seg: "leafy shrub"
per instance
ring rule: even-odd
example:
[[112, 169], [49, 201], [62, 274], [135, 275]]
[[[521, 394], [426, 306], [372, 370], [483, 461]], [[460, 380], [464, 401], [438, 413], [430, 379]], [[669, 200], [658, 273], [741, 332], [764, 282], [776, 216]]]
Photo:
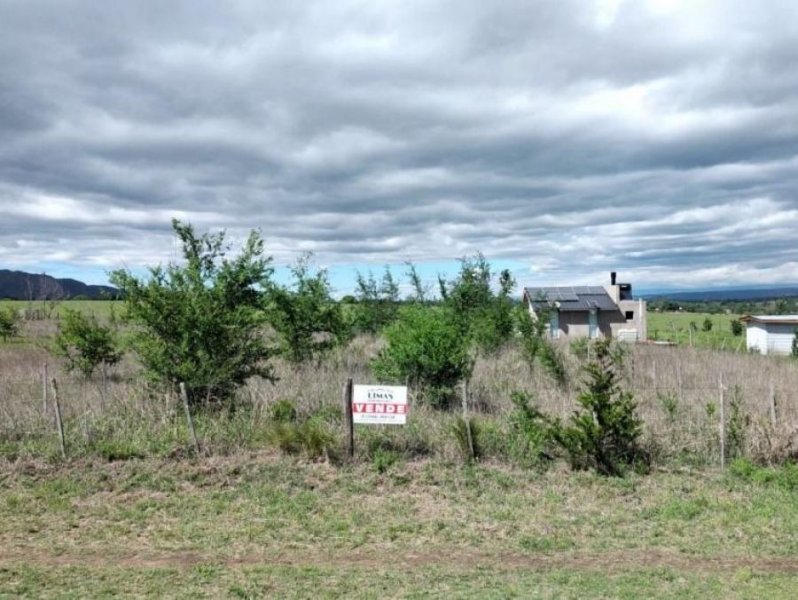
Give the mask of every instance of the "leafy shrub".
[[713, 324], [712, 320], [708, 317], [705, 317], [705, 318], [702, 324], [702, 329], [704, 332], [708, 332], [712, 330]]
[[121, 356], [116, 339], [111, 329], [100, 325], [94, 316], [89, 317], [78, 311], [65, 309], [61, 316], [58, 333], [55, 339], [54, 352], [66, 360], [66, 367], [68, 371], [78, 371], [88, 379], [100, 364], [112, 365], [116, 364]]
[[521, 338], [522, 353], [530, 367], [537, 361], [549, 375], [558, 385], [563, 386], [567, 383], [567, 372], [563, 357], [557, 348], [547, 336], [546, 331], [549, 317], [544, 313], [540, 314], [537, 318], [533, 318], [525, 307], [518, 307], [515, 314]]
[[297, 421], [297, 411], [293, 402], [288, 399], [281, 399], [270, 405], [268, 410], [269, 416], [273, 421], [281, 423], [291, 423]]
[[512, 337], [514, 329], [512, 292], [515, 282], [509, 270], [504, 269], [498, 277], [499, 290], [496, 294], [491, 287], [492, 276], [490, 264], [480, 252], [475, 255], [462, 258], [459, 274], [452, 282], [439, 278], [440, 290], [444, 305], [450, 309], [454, 324], [465, 337], [479, 350], [485, 352], [493, 352]]
[[468, 343], [454, 324], [449, 310], [442, 307], [429, 308], [420, 306], [407, 306], [401, 310], [398, 320], [384, 331], [387, 345], [372, 363], [375, 376], [386, 381], [406, 382], [420, 390], [422, 400], [435, 407], [445, 407], [453, 397], [456, 384], [470, 375], [472, 368], [472, 361], [468, 349]]
[[594, 469], [602, 475], [621, 476], [629, 466], [645, 468], [649, 459], [639, 444], [642, 422], [636, 415], [636, 405], [631, 394], [619, 388], [618, 375], [620, 355], [613, 351], [610, 340], [606, 339], [595, 343], [594, 359], [584, 367], [587, 378], [585, 389], [577, 398], [581, 409], [574, 412], [567, 425], [556, 421], [551, 429], [553, 438], [567, 453], [571, 467], [576, 470]]
[[17, 321], [17, 315], [10, 307], [5, 309], [0, 309], [0, 338], [5, 341], [16, 336], [18, 332]]
[[669, 424], [674, 424], [677, 415], [678, 407], [678, 397], [673, 393], [659, 393], [658, 397], [660, 404], [668, 418]]
[[730, 474], [735, 477], [743, 480], [761, 485], [772, 485], [791, 492], [798, 490], [798, 465], [792, 462], [788, 462], [780, 466], [774, 467], [760, 467], [756, 465], [749, 460], [744, 458], [738, 458], [731, 462], [729, 469]]
[[552, 458], [552, 421], [533, 404], [530, 395], [524, 392], [517, 391], [510, 394], [514, 409], [509, 418], [510, 429], [508, 439], [510, 457], [523, 466], [534, 467], [542, 466], [544, 460]]
[[263, 242], [257, 232], [252, 232], [239, 255], [235, 259], [226, 258], [229, 247], [224, 240], [224, 233], [196, 235], [192, 227], [173, 220], [173, 229], [181, 242], [185, 265], [149, 268], [149, 280], [141, 280], [122, 270], [112, 273], [111, 282], [119, 288], [126, 306], [126, 318], [135, 325], [131, 342], [150, 378], [174, 387], [184, 381], [191, 404], [232, 401], [236, 389], [251, 377], [257, 376], [273, 380], [273, 372], [268, 363], [274, 352], [261, 333], [265, 323], [258, 287], [267, 285], [272, 272], [269, 258], [263, 256]]
[[272, 285], [267, 296], [266, 311], [269, 321], [279, 336], [281, 354], [293, 363], [300, 363], [319, 357], [338, 344], [348, 338], [349, 331], [343, 317], [340, 305], [332, 299], [330, 285], [325, 270], [319, 270], [314, 274], [310, 273], [310, 263], [311, 255], [305, 255], [292, 269], [294, 281], [291, 287]]
[[329, 457], [335, 449], [335, 437], [328, 427], [322, 420], [315, 418], [309, 418], [299, 422], [273, 422], [269, 429], [267, 439], [286, 454], [297, 454], [304, 452], [307, 457], [314, 460], [324, 456]]
[[381, 448], [377, 448], [372, 454], [371, 458], [373, 466], [377, 472], [381, 474], [386, 472], [391, 467], [399, 461], [399, 455], [395, 450]]

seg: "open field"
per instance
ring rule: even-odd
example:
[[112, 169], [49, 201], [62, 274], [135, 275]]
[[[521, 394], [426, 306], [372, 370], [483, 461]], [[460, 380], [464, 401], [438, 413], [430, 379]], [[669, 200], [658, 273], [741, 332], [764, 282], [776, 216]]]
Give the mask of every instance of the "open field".
[[[732, 321], [739, 319], [740, 315], [678, 312], [659, 312], [649, 311], [647, 318], [648, 335], [650, 340], [675, 342], [680, 345], [714, 349], [721, 350], [746, 351], [744, 329], [741, 336], [734, 336], [731, 329]], [[712, 323], [711, 331], [704, 331], [703, 326], [706, 318]]]
[[[349, 376], [359, 383], [372, 379], [368, 365], [384, 342], [362, 335], [318, 364], [296, 367], [276, 360], [278, 383], [253, 380], [239, 393], [239, 410], [195, 414], [200, 456], [194, 455], [181, 405], [175, 397], [145, 383], [131, 356], [103, 377], [86, 380], [67, 374], [42, 345], [56, 325], [47, 320], [24, 323], [28, 343], [0, 345], [0, 597], [349, 597], [626, 598], [655, 597], [792, 598], [798, 582], [798, 469], [789, 462], [798, 456], [798, 369], [794, 360], [699, 348], [634, 345], [627, 347], [623, 384], [634, 392], [644, 424], [643, 441], [653, 460], [653, 473], [612, 479], [568, 471], [563, 461], [526, 464], [510, 451], [513, 390], [526, 390], [545, 413], [566, 418], [576, 406], [581, 360], [570, 346], [561, 345], [568, 374], [566, 386], [559, 388], [539, 366], [530, 368], [514, 343], [477, 361], [470, 385], [469, 407], [475, 419], [480, 461], [467, 465], [454, 428], [460, 413], [413, 406], [406, 427], [357, 427], [355, 463], [344, 462], [340, 388]], [[272, 406], [286, 399], [317, 428], [318, 447], [289, 451], [276, 439]], [[61, 459], [51, 397], [43, 405], [43, 365], [58, 380], [68, 459]], [[727, 469], [720, 469], [719, 405], [722, 397], [725, 409]]]
[[30, 302], [22, 300], [0, 300], [0, 310], [9, 308], [15, 311], [23, 311], [27, 309], [40, 310], [45, 313], [51, 312], [53, 317], [65, 309], [77, 310], [86, 314], [96, 315], [99, 318], [106, 318], [110, 315], [112, 308], [116, 308], [121, 313], [122, 301], [96, 300], [66, 300], [53, 303], [52, 312], [46, 302], [40, 301], [34, 301]]
[[283, 458], [267, 453], [241, 453], [231, 456], [189, 460], [78, 461], [66, 467], [24, 462], [5, 465], [0, 472], [0, 594], [33, 598], [129, 596], [243, 598], [276, 597], [346, 597], [625, 598], [655, 597], [792, 598], [798, 582], [798, 503], [793, 501], [798, 482], [796, 470], [667, 472], [616, 480], [555, 470], [543, 474], [489, 463], [472, 467], [432, 460], [399, 462], [380, 474], [369, 465], [341, 466]]

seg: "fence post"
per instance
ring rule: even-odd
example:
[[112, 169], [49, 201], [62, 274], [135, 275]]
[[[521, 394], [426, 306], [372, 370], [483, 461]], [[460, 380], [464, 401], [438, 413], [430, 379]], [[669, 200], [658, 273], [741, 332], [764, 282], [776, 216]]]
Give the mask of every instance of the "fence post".
[[42, 380], [43, 406], [43, 414], [46, 418], [48, 411], [48, 389], [49, 385], [48, 374], [48, 365], [46, 361], [43, 366]]
[[468, 379], [463, 379], [462, 390], [462, 407], [463, 419], [466, 430], [470, 456], [472, 460], [476, 459], [473, 438], [470, 421], [468, 414]]
[[66, 451], [65, 438], [62, 417], [58, 395], [58, 389], [56, 380], [54, 377], [52, 381], [56, 423], [59, 437], [61, 455], [63, 459], [66, 459]]
[[772, 426], [775, 427], [777, 422], [777, 412], [775, 391], [773, 382], [771, 381], [769, 385], [769, 394], [770, 414]]
[[348, 378], [344, 386], [343, 392], [342, 409], [343, 407], [345, 425], [347, 429], [347, 455], [350, 460], [354, 458], [354, 428], [352, 404], [353, 400], [353, 382], [352, 378]]
[[184, 382], [180, 382], [179, 386], [181, 395], [183, 402], [186, 418], [196, 454], [199, 455], [200, 451], [200, 447], [196, 435], [192, 417], [191, 415], [188, 398]]
[[719, 414], [720, 420], [719, 424], [720, 444], [720, 460], [721, 468], [725, 468], [725, 403], [722, 373], [719, 377]]

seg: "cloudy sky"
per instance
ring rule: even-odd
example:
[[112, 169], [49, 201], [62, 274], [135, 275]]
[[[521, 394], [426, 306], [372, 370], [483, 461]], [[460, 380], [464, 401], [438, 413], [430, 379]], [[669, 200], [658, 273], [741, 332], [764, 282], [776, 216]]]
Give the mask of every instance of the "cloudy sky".
[[798, 282], [798, 1], [738, 0], [377, 1], [160, 1], [0, 0], [0, 266], [105, 282], [108, 269], [155, 264], [176, 258], [169, 222], [175, 216], [203, 228], [224, 228], [236, 239], [259, 227], [278, 266], [288, 264], [307, 250], [331, 270], [337, 289], [347, 292], [353, 271], [415, 260], [427, 276], [451, 268], [458, 257], [480, 250], [498, 267], [511, 267], [521, 285], [604, 283], [610, 270], [646, 289]]

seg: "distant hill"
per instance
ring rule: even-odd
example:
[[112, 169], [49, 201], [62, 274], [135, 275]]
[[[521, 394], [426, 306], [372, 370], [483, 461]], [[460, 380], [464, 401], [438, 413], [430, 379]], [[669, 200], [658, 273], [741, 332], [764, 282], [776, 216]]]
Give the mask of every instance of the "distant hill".
[[100, 299], [118, 296], [118, 289], [109, 286], [95, 285], [89, 285], [74, 279], [58, 279], [45, 274], [35, 274], [18, 271], [0, 270], [0, 299], [29, 300], [64, 299], [75, 298]]
[[664, 292], [653, 294], [646, 294], [641, 297], [650, 300], [662, 299], [689, 302], [736, 301], [763, 301], [783, 298], [798, 297], [798, 286], [791, 286], [787, 287], [755, 288], [731, 289], [722, 289], [698, 291], [684, 291]]

